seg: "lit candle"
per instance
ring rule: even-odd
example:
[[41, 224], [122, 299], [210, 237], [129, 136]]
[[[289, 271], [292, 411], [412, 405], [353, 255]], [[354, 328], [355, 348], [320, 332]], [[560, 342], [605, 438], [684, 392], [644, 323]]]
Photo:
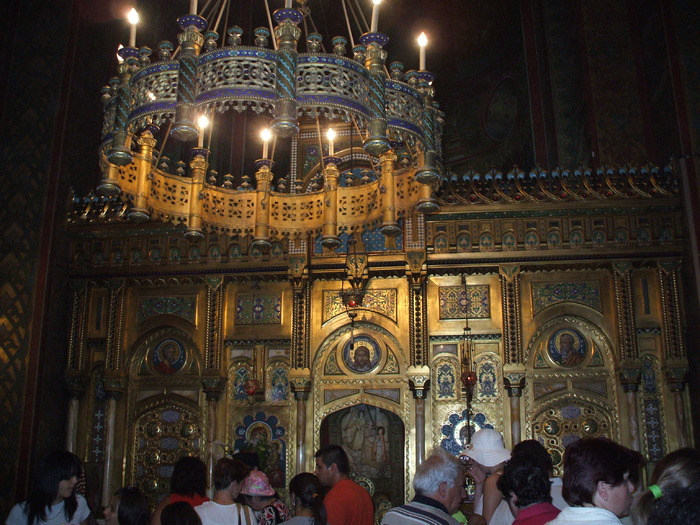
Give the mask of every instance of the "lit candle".
[[263, 141], [263, 151], [262, 158], [267, 160], [268, 156], [268, 144], [272, 136], [271, 132], [268, 128], [264, 128], [261, 133], [261, 137]]
[[336, 136], [336, 135], [335, 131], [331, 128], [329, 128], [327, 132], [327, 138], [329, 142], [329, 156], [333, 156], [334, 154], [334, 140]]
[[382, 0], [373, 0], [373, 7], [371, 21], [370, 32], [372, 33], [377, 32], [378, 23], [379, 9], [378, 7]]
[[419, 71], [425, 71], [426, 66], [425, 61], [426, 63], [425, 57], [426, 58], [425, 50], [428, 41], [427, 37], [423, 31], [418, 38], [418, 43], [420, 48], [419, 63]]
[[131, 26], [130, 31], [130, 35], [129, 46], [135, 49], [136, 45], [136, 26], [139, 21], [139, 16], [136, 10], [133, 7], [129, 12], [127, 16], [129, 22]]
[[190, 0], [190, 14], [197, 14], [197, 0]]
[[285, 0], [285, 8], [288, 9], [292, 8], [292, 0]]
[[203, 149], [204, 131], [209, 125], [209, 118], [205, 115], [201, 115], [198, 119], [199, 134], [198, 135], [198, 147]]

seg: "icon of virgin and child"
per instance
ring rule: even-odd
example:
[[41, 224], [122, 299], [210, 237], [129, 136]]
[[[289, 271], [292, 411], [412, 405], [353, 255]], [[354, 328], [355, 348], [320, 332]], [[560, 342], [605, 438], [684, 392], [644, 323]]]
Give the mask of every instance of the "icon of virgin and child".
[[387, 417], [379, 408], [366, 405], [360, 405], [350, 408], [347, 414], [341, 419], [342, 444], [349, 456], [352, 471], [358, 475], [373, 478], [390, 476], [389, 445], [387, 430], [389, 422]]

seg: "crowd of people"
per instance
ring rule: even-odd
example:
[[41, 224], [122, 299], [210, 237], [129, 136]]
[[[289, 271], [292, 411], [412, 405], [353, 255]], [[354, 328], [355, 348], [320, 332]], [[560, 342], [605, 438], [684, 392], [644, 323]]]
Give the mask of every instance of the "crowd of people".
[[[548, 452], [538, 440], [526, 440], [515, 445], [512, 451], [505, 448], [501, 434], [494, 429], [482, 429], [475, 433], [469, 445], [458, 458], [438, 447], [416, 468], [413, 484], [415, 496], [411, 502], [390, 509], [383, 517], [380, 525], [457, 525], [464, 522], [473, 525], [597, 525], [620, 524], [623, 518], [635, 525], [688, 525], [696, 522], [700, 511], [700, 450], [686, 448], [670, 453], [657, 463], [645, 489], [641, 489], [644, 460], [641, 454], [606, 438], [580, 438], [565, 449], [562, 479], [553, 477], [554, 466]], [[148, 498], [136, 487], [120, 488], [103, 511], [104, 525], [375, 525], [374, 508], [369, 492], [351, 478], [349, 457], [339, 445], [328, 445], [315, 453], [315, 472], [295, 475], [289, 484], [289, 508], [272, 487], [266, 474], [236, 458], [222, 458], [216, 463], [213, 473], [212, 500], [207, 495], [206, 465], [196, 457], [183, 457], [175, 464], [171, 478], [171, 492], [150, 511]], [[66, 450], [48, 453], [36, 467], [28, 500], [14, 505], [4, 525], [88, 525], [91, 512], [84, 497], [76, 490], [82, 467], [78, 457]], [[462, 512], [467, 474], [475, 483], [474, 504], [468, 519]]]

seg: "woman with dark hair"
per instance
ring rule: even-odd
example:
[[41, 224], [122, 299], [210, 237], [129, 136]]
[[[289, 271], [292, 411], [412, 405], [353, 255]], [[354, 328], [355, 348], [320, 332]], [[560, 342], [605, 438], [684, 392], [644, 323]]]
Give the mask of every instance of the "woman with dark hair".
[[180, 458], [175, 465], [173, 471], [171, 478], [171, 493], [166, 497], [156, 506], [151, 519], [151, 525], [162, 525], [161, 513], [166, 506], [172, 503], [180, 502], [184, 502], [194, 507], [210, 499], [206, 496], [206, 466], [202, 460], [196, 457], [186, 456]]
[[292, 478], [289, 486], [290, 494], [290, 499], [294, 506], [294, 511], [295, 517], [290, 520], [284, 522], [280, 525], [326, 525], [326, 513], [323, 505], [322, 488], [317, 476], [311, 473], [302, 473]]
[[16, 504], [11, 511], [6, 521], [6, 525], [84, 525], [90, 514], [90, 510], [84, 497], [74, 492], [82, 468], [80, 459], [69, 451], [58, 450], [44, 456], [33, 473], [33, 479], [29, 498], [24, 502]]
[[202, 525], [201, 519], [192, 506], [184, 501], [177, 501], [177, 502], [166, 505], [162, 511], [161, 516], [161, 521], [163, 525]]
[[550, 454], [540, 442], [533, 439], [521, 441], [514, 446], [511, 453], [512, 460], [523, 458], [533, 462], [543, 470], [548, 476], [551, 483], [550, 494], [552, 498], [552, 504], [560, 510], [568, 506], [562, 495], [563, 482], [561, 478], [553, 477], [554, 466]]
[[632, 501], [632, 495], [639, 481], [640, 469], [644, 462], [641, 454], [618, 444], [606, 438], [583, 438], [567, 446], [564, 457], [563, 496], [571, 506], [563, 509], [557, 518], [550, 522], [550, 525], [562, 525], [595, 524], [599, 525], [620, 524], [620, 518], [626, 516], [629, 512]]
[[136, 487], [126, 487], [118, 490], [116, 494], [112, 497], [110, 504], [104, 511], [105, 525], [148, 525], [150, 517], [149, 504], [147, 497]]

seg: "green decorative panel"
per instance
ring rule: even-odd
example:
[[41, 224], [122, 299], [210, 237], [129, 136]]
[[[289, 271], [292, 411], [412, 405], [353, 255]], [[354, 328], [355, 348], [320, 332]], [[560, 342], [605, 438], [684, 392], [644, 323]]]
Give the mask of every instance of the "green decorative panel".
[[174, 296], [152, 297], [142, 297], [138, 299], [137, 316], [138, 322], [140, 323], [151, 317], [158, 315], [174, 315], [182, 318], [194, 323], [196, 311], [196, 296], [192, 295], [190, 296]]
[[467, 317], [471, 319], [486, 319], [490, 318], [490, 310], [489, 285], [470, 285], [466, 287], [461, 286], [445, 287], [439, 287], [439, 299], [440, 319], [463, 319]]
[[236, 309], [236, 323], [240, 325], [265, 324], [281, 324], [281, 318], [282, 298], [280, 294], [241, 294], [237, 296]]
[[532, 297], [534, 314], [536, 314], [548, 307], [561, 302], [574, 302], [586, 305], [602, 313], [600, 285], [598, 281], [584, 281], [580, 282], [556, 283], [532, 283]]

